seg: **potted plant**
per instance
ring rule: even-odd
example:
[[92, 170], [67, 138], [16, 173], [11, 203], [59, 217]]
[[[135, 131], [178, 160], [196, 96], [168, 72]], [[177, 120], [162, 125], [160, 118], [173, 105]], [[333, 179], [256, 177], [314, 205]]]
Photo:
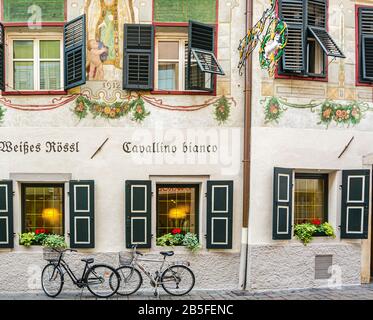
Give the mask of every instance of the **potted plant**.
[[296, 238], [303, 242], [305, 246], [312, 241], [314, 236], [326, 236], [334, 238], [336, 237], [335, 234], [333, 227], [327, 222], [323, 223], [318, 219], [314, 219], [311, 223], [307, 223], [299, 224], [295, 225], [294, 230], [294, 234]]
[[193, 252], [197, 252], [201, 247], [201, 245], [199, 242], [198, 237], [196, 234], [192, 233], [189, 232], [184, 234], [180, 228], [176, 228], [171, 231], [171, 232], [164, 235], [156, 239], [156, 242], [158, 246], [184, 246]]
[[67, 245], [63, 236], [58, 235], [54, 234], [51, 234], [46, 236], [42, 243], [43, 249], [43, 255], [45, 260], [50, 260], [57, 259], [59, 255], [58, 251], [67, 248]]

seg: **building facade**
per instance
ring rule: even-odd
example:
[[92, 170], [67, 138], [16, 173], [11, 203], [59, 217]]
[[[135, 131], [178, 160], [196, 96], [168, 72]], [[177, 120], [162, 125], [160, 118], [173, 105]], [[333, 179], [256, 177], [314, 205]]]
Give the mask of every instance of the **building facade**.
[[[259, 61], [254, 57], [253, 76], [258, 76], [253, 85], [254, 97], [253, 102], [251, 208], [249, 220], [248, 289], [255, 290], [318, 287], [330, 285], [351, 285], [370, 282], [372, 270], [371, 260], [371, 187], [372, 151], [370, 145], [373, 137], [371, 125], [372, 121], [371, 66], [372, 55], [371, 48], [373, 5], [372, 1], [347, 1], [325, 0], [278, 1], [277, 13], [288, 25], [288, 43], [274, 78], [260, 69]], [[294, 235], [294, 226], [308, 222], [317, 225], [328, 222], [334, 227], [336, 238], [318, 235], [305, 247]], [[254, 1], [254, 22], [258, 20], [269, 5], [267, 1]]]
[[192, 254], [182, 246], [175, 247], [177, 260], [190, 260], [197, 279], [196, 288], [233, 289], [238, 288], [242, 216], [242, 176], [241, 172], [244, 82], [237, 69], [238, 59], [236, 48], [240, 38], [245, 32], [245, 3], [241, 1], [200, 0], [196, 1], [139, 0], [58, 0], [46, 1], [2, 0], [1, 5], [1, 57], [0, 137], [0, 291], [19, 291], [40, 290], [40, 271], [44, 264], [41, 245], [26, 247], [20, 243], [20, 235], [27, 232], [64, 234], [68, 244], [80, 252], [68, 256], [79, 271], [81, 257], [89, 255], [102, 262], [118, 264], [118, 253], [135, 244], [145, 252], [156, 255], [165, 248], [158, 245], [156, 239], [177, 229], [197, 235], [202, 247], [198, 253]]

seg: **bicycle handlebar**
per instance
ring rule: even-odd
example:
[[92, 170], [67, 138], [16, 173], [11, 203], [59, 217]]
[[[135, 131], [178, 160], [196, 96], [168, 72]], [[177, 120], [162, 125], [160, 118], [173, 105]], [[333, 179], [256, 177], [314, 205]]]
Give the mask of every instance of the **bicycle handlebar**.
[[75, 249], [72, 249], [68, 248], [63, 250], [58, 250], [55, 248], [53, 248], [51, 249], [57, 252], [62, 253], [69, 251], [72, 252], [79, 252]]

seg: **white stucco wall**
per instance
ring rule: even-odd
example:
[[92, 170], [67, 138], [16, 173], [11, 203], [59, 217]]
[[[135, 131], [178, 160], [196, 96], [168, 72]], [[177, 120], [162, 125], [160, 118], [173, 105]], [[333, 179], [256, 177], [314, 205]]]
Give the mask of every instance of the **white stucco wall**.
[[[219, 6], [218, 57], [227, 75], [218, 78], [217, 97], [223, 95], [234, 98], [237, 106], [232, 106], [230, 118], [226, 124], [220, 126], [214, 117], [212, 105], [198, 111], [188, 112], [164, 110], [145, 103], [150, 115], [141, 125], [131, 120], [131, 116], [116, 120], [89, 117], [79, 120], [73, 113], [75, 101], [56, 109], [45, 111], [27, 111], [5, 106], [6, 113], [0, 129], [0, 141], [9, 141], [14, 145], [25, 143], [42, 145], [41, 153], [1, 152], [0, 161], [0, 179], [12, 179], [14, 186], [14, 218], [15, 248], [11, 250], [0, 250], [0, 291], [17, 291], [40, 290], [39, 286], [29, 286], [32, 270], [39, 270], [44, 263], [39, 248], [26, 249], [18, 244], [18, 235], [21, 231], [21, 200], [20, 187], [22, 182], [65, 182], [65, 233], [68, 241], [69, 226], [68, 179], [81, 180], [87, 179], [95, 181], [95, 250], [80, 250], [82, 255], [94, 255], [97, 262], [116, 262], [117, 252], [125, 248], [125, 215], [124, 184], [126, 180], [152, 180], [154, 188], [156, 182], [191, 182], [200, 184], [200, 223], [199, 234], [204, 247], [197, 255], [191, 255], [183, 248], [176, 248], [176, 259], [189, 259], [196, 274], [196, 288], [233, 289], [238, 286], [239, 254], [241, 238], [242, 210], [242, 169], [243, 86], [244, 80], [236, 68], [238, 57], [236, 50], [239, 40], [245, 33], [244, 1], [229, 1], [221, 0]], [[205, 242], [206, 226], [206, 182], [208, 180], [234, 180], [233, 250], [206, 250]], [[92, 96], [104, 97], [108, 100], [125, 97], [128, 93], [121, 90], [122, 70], [105, 65], [105, 81], [89, 81], [80, 88], [72, 90], [70, 94], [91, 92]], [[128, 155], [123, 150], [123, 142], [146, 144], [156, 142], [174, 144], [178, 149], [177, 155]], [[177, 107], [203, 104], [214, 97], [210, 95], [157, 95], [152, 97], [162, 100], [164, 104]], [[8, 96], [11, 105], [29, 106], [51, 104], [56, 96]], [[48, 141], [68, 143], [79, 143], [80, 153], [45, 153], [45, 145]], [[182, 151], [183, 142], [199, 144], [216, 144], [219, 150], [210, 156]], [[140, 23], [151, 23], [151, 0], [137, 1], [133, 3]], [[68, 1], [68, 21], [84, 13], [85, 1], [79, 0], [77, 6], [72, 7], [72, 1]], [[155, 196], [152, 201], [152, 233], [156, 234]], [[108, 142], [93, 160], [89, 159], [107, 137]], [[157, 254], [163, 248], [156, 248], [154, 237], [151, 253]], [[108, 89], [107, 83], [117, 86], [117, 89]]]
[[[370, 270], [370, 240], [341, 240], [339, 231], [341, 207], [341, 170], [350, 169], [371, 169], [371, 162], [363, 162], [363, 158], [372, 152], [371, 142], [373, 138], [372, 126], [373, 112], [366, 112], [360, 124], [353, 126], [330, 124], [328, 128], [320, 123], [320, 110], [316, 110], [287, 108], [277, 123], [265, 123], [264, 105], [261, 100], [268, 97], [278, 97], [296, 104], [306, 104], [312, 101], [322, 101], [329, 99], [343, 104], [355, 100], [372, 104], [371, 87], [355, 87], [355, 1], [343, 1], [329, 0], [329, 32], [345, 54], [347, 59], [329, 60], [327, 81], [309, 81], [300, 79], [278, 79], [270, 78], [265, 70], [261, 71], [256, 50], [253, 60], [253, 75], [259, 75], [260, 80], [254, 77], [252, 149], [251, 175], [250, 218], [249, 224], [248, 289], [253, 290], [318, 287], [328, 285], [328, 282], [315, 280], [315, 255], [333, 255], [333, 264], [341, 269], [339, 284], [357, 284], [369, 280]], [[272, 241], [273, 179], [273, 167], [293, 168], [296, 172], [318, 172], [329, 173], [329, 221], [335, 228], [337, 235], [336, 239], [322, 238], [315, 238], [311, 244], [306, 247], [294, 238], [289, 241]], [[254, 1], [254, 21], [259, 19], [263, 11], [268, 5], [268, 1]], [[353, 136], [353, 141], [341, 158], [337, 158]], [[361, 4], [372, 5], [372, 1], [360, 1]]]

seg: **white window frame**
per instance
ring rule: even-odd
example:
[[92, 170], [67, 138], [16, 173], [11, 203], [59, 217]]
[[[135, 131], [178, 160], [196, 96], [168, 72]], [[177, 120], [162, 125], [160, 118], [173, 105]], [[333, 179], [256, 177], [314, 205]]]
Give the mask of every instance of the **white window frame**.
[[[6, 82], [8, 86], [5, 91], [31, 91], [29, 92], [40, 91], [46, 92], [53, 91], [64, 91], [64, 51], [63, 34], [55, 32], [56, 33], [48, 33], [44, 35], [33, 33], [26, 33], [22, 34], [18, 33], [7, 33], [7, 39], [8, 49], [6, 55], [6, 61], [9, 61], [8, 65], [10, 66], [6, 71]], [[34, 90], [19, 90], [14, 88], [14, 61], [18, 60], [13, 58], [13, 41], [33, 41], [33, 47], [34, 51], [33, 60], [29, 59], [18, 59], [21, 61], [25, 61], [29, 60], [34, 62]], [[40, 62], [49, 61], [59, 61], [56, 59], [40, 59], [40, 42], [45, 40], [51, 40], [60, 41], [60, 88], [52, 89], [40, 89]]]
[[[155, 80], [155, 91], [186, 91], [185, 86], [185, 75], [186, 77], [185, 71], [187, 60], [186, 62], [185, 56], [186, 50], [185, 46], [188, 41], [188, 36], [184, 33], [180, 33], [174, 34], [176, 33], [168, 34], [166, 33], [156, 34], [155, 45], [155, 66], [154, 70]], [[159, 89], [158, 77], [159, 73], [158, 68], [160, 62], [167, 62], [172, 63], [179, 62], [178, 83], [178, 87], [175, 88], [175, 90], [169, 90]], [[159, 42], [179, 42], [179, 59], [177, 60], [169, 59], [165, 59], [159, 60]]]

